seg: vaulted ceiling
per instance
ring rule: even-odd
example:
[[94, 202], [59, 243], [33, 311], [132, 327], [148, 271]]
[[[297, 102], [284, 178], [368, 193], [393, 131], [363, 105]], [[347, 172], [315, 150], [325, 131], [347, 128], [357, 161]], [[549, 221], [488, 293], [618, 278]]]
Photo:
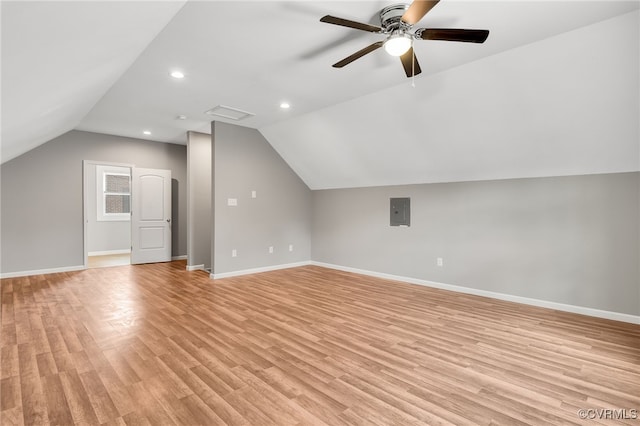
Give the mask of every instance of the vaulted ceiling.
[[[339, 70], [330, 65], [382, 37], [378, 35], [318, 22], [326, 14], [378, 25], [377, 11], [392, 2], [371, 1], [337, 2], [286, 1], [2, 2], [2, 159], [3, 163], [73, 128], [184, 145], [187, 130], [208, 132], [213, 119], [258, 129], [311, 188], [325, 188], [615, 172], [640, 170], [639, 2], [635, 1], [473, 1], [442, 0], [417, 26], [490, 29], [489, 39], [482, 45], [437, 41], [417, 41], [414, 47], [423, 72], [413, 80], [406, 78], [399, 61], [378, 50]], [[206, 115], [206, 111], [220, 104], [255, 114], [240, 121]], [[168, 75], [177, 68], [186, 76], [178, 81]], [[292, 105], [287, 111], [278, 107], [284, 100]]]

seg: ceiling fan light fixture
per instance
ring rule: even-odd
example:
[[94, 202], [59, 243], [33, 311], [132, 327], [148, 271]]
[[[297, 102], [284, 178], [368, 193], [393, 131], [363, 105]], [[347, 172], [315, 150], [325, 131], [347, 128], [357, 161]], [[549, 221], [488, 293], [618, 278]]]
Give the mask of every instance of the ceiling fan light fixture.
[[412, 44], [412, 39], [410, 35], [406, 33], [402, 32], [393, 32], [387, 39], [384, 43], [384, 48], [387, 53], [392, 56], [401, 56], [405, 53], [411, 48]]

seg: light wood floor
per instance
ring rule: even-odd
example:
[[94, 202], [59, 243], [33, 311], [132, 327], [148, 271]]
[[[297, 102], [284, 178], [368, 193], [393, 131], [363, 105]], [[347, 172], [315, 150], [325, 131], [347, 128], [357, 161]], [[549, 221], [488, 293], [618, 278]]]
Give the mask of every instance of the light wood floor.
[[97, 268], [128, 265], [131, 264], [131, 257], [129, 252], [125, 254], [99, 255], [100, 256], [88, 256], [88, 268]]
[[[586, 317], [324, 269], [312, 266], [213, 281], [202, 271], [186, 272], [184, 261], [163, 264], [128, 266], [2, 280], [1, 379], [1, 424], [219, 425], [360, 424], [367, 425], [470, 424], [600, 424], [614, 421], [580, 420], [578, 409], [626, 409], [627, 418], [640, 406], [640, 326]], [[639, 425], [638, 419], [623, 422]]]

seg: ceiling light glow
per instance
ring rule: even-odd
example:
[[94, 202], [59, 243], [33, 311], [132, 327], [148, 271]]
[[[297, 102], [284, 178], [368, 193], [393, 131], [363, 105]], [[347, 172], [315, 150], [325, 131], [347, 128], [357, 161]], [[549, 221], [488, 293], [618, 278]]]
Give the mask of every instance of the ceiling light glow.
[[290, 104], [286, 102], [284, 102], [280, 104], [280, 108], [284, 109], [288, 109], [290, 108]]
[[411, 48], [412, 44], [411, 36], [405, 33], [396, 32], [390, 35], [388, 39], [384, 42], [384, 46], [385, 50], [389, 55], [394, 56], [401, 56], [405, 53]]
[[171, 77], [178, 79], [181, 79], [185, 77], [184, 73], [178, 70], [175, 70], [170, 73]]
[[146, 130], [142, 132], [144, 133], [142, 134], [147, 135], [151, 135], [151, 131]]

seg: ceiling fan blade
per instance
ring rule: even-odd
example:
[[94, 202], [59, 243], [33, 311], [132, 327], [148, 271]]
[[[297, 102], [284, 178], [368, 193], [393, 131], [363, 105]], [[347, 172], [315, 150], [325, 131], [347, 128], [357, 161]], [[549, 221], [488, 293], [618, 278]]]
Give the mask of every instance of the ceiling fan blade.
[[417, 36], [424, 40], [440, 40], [464, 42], [483, 43], [487, 38], [489, 34], [489, 30], [463, 29], [420, 29], [416, 31]]
[[348, 64], [373, 51], [379, 48], [383, 45], [382, 41], [372, 44], [347, 57], [340, 61], [334, 64], [333, 67], [337, 68], [341, 68]]
[[412, 46], [407, 52], [400, 57], [403, 66], [407, 77], [412, 77], [421, 73], [421, 69], [417, 60], [415, 56]]
[[371, 32], [377, 33], [383, 30], [379, 27], [372, 25], [344, 19], [336, 17], [330, 15], [326, 15], [320, 19], [321, 22], [333, 24], [361, 30]]
[[414, 0], [413, 2], [405, 12], [400, 20], [410, 25], [414, 25], [422, 19], [440, 0]]

